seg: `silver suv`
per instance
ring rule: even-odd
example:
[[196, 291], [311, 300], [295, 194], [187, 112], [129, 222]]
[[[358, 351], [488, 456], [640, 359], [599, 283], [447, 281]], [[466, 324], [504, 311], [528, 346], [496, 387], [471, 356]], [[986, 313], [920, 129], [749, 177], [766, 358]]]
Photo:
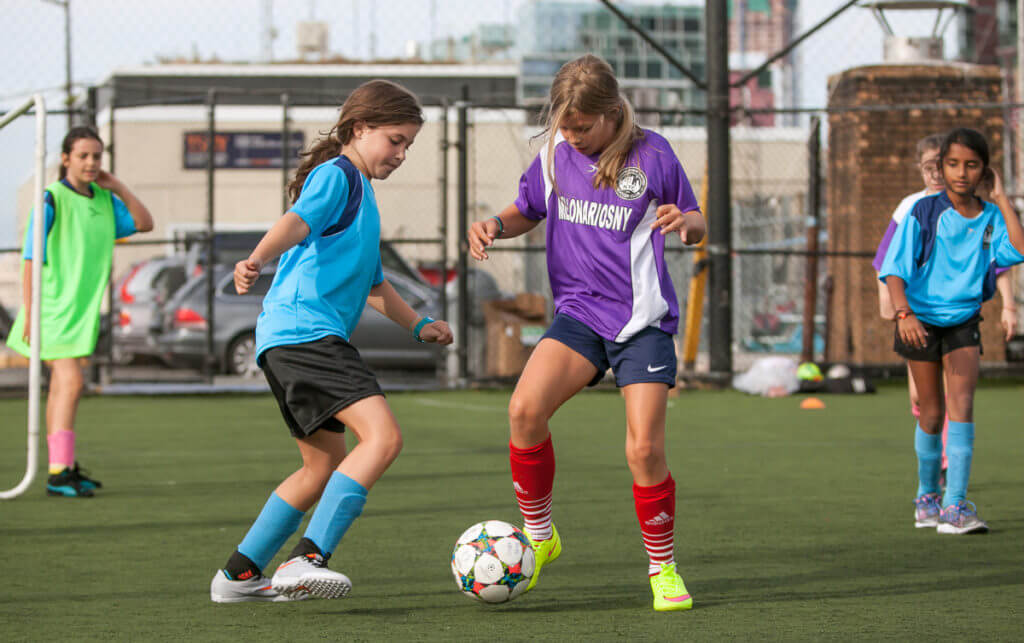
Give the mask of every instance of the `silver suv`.
[[[215, 271], [214, 316], [214, 356], [219, 369], [229, 374], [253, 376], [259, 373], [255, 358], [255, 325], [262, 308], [262, 299], [269, 289], [275, 273], [274, 267], [267, 267], [247, 295], [238, 295], [234, 289], [231, 266], [216, 266]], [[200, 364], [207, 354], [207, 280], [204, 273], [188, 281], [165, 305], [161, 316], [154, 320], [151, 331], [164, 359], [171, 363]], [[400, 327], [367, 305], [350, 340], [370, 367], [385, 369], [434, 369], [441, 361], [442, 347], [416, 342], [408, 330]], [[422, 283], [409, 279], [386, 267], [383, 275], [405, 300], [420, 314], [438, 318], [440, 311], [437, 293]]]

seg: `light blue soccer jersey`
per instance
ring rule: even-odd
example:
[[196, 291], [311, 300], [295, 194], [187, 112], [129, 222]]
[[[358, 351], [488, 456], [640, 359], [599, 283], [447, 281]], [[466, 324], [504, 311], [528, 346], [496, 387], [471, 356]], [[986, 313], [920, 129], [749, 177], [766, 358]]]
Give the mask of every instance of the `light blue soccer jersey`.
[[884, 281], [887, 276], [894, 275], [903, 279], [906, 285], [906, 296], [911, 309], [921, 321], [935, 326], [948, 327], [963, 323], [978, 313], [985, 295], [994, 289], [996, 268], [1024, 262], [1024, 257], [1010, 242], [1003, 216], [996, 205], [984, 201], [984, 210], [974, 218], [965, 218], [956, 211], [945, 192], [919, 199], [914, 205], [909, 215], [899, 224], [879, 273], [879, 278]]
[[332, 335], [348, 340], [360, 317], [370, 290], [383, 281], [380, 253], [380, 218], [371, 184], [344, 155], [316, 166], [306, 178], [299, 198], [289, 210], [303, 219], [310, 227], [310, 234], [300, 243], [282, 255], [271, 287], [264, 299], [256, 330], [257, 354], [261, 357], [264, 351], [275, 346], [307, 343]]

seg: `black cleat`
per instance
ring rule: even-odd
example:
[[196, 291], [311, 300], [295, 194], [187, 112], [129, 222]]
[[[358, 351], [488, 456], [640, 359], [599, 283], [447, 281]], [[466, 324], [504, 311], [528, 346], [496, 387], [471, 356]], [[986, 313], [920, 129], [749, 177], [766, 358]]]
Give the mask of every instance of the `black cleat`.
[[88, 470], [81, 468], [76, 460], [72, 469], [71, 470], [72, 474], [76, 477], [83, 487], [90, 489], [96, 489], [104, 487], [100, 481], [90, 478]]
[[87, 487], [74, 473], [71, 468], [66, 468], [58, 474], [52, 474], [48, 477], [46, 489], [48, 495], [52, 496], [73, 497], [90, 497], [94, 496], [92, 489]]

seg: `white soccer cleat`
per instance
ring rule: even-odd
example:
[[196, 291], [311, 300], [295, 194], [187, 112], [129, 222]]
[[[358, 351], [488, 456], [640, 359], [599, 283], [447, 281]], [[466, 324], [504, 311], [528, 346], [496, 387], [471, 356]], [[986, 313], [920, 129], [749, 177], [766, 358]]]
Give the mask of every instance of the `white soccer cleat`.
[[280, 602], [302, 600], [310, 597], [304, 593], [296, 593], [291, 596], [282, 595], [273, 589], [270, 578], [260, 575], [244, 580], [231, 580], [223, 570], [218, 570], [211, 581], [210, 590], [211, 601], [218, 603], [232, 603], [256, 601], [263, 602]]
[[308, 593], [312, 597], [332, 599], [345, 597], [351, 589], [352, 584], [349, 578], [343, 574], [327, 569], [325, 559], [316, 553], [295, 557], [281, 564], [273, 575], [272, 586], [274, 591], [285, 596]]

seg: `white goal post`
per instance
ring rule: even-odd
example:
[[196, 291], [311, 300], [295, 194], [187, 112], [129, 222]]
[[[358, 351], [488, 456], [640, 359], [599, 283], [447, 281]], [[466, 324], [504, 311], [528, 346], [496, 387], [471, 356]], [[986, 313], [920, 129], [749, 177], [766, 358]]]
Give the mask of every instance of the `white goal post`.
[[[29, 374], [29, 393], [27, 453], [27, 463], [24, 476], [15, 488], [0, 492], [0, 499], [12, 499], [22, 494], [32, 483], [37, 471], [38, 463], [41, 380], [40, 338], [41, 334], [40, 313], [41, 278], [42, 260], [32, 260], [30, 334], [31, 356]], [[0, 121], [1, 129], [34, 106], [36, 131], [35, 162], [32, 256], [38, 259], [42, 256], [42, 245], [45, 223], [43, 207], [43, 198], [46, 163], [46, 110], [44, 98], [38, 93], [22, 105], [8, 112]]]

